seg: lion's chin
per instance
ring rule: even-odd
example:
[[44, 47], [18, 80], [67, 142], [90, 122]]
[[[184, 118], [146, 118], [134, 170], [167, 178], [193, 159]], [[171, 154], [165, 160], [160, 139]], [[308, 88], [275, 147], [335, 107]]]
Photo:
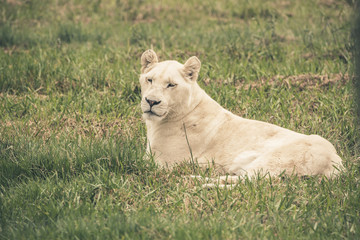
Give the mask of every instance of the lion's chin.
[[147, 112], [143, 112], [143, 118], [146, 120], [156, 121], [160, 121], [160, 120], [164, 119], [167, 114], [167, 112], [163, 113], [164, 114], [160, 114], [150, 111], [145, 111]]

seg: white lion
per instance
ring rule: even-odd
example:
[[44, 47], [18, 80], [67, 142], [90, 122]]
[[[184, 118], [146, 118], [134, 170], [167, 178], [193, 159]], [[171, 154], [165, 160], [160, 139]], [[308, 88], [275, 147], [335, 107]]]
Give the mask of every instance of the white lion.
[[147, 50], [141, 56], [141, 71], [140, 80], [142, 97], [141, 106], [147, 129], [147, 152], [153, 154], [156, 162], [163, 166], [171, 167], [191, 158], [197, 161], [200, 165], [214, 163], [216, 167], [227, 173], [238, 176], [246, 175], [251, 176], [259, 172], [275, 175], [283, 173], [301, 175], [314, 175], [321, 174], [330, 177], [342, 167], [342, 161], [332, 144], [318, 135], [304, 135], [269, 123], [241, 118], [224, 109], [199, 87], [197, 80], [201, 64], [198, 58], [194, 56], [189, 58], [184, 65], [176, 61], [167, 61], [159, 62], [156, 53], [152, 50]]

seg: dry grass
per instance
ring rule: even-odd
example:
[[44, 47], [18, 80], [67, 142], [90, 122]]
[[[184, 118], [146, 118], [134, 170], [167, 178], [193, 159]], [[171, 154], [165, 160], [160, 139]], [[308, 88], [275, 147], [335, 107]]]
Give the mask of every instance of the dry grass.
[[[348, 74], [344, 74], [338, 73], [340, 74], [321, 75], [317, 74], [303, 74], [295, 76], [287, 76], [277, 75], [271, 78], [262, 78], [256, 81], [247, 84], [242, 81], [236, 81], [235, 84], [233, 82], [221, 80], [215, 80], [216, 83], [221, 84], [228, 84], [235, 85], [235, 87], [240, 88], [247, 90], [250, 88], [259, 88], [265, 86], [277, 87], [296, 88], [302, 91], [307, 89], [322, 88], [326, 87], [330, 85], [335, 85], [335, 84], [339, 87], [343, 86], [353, 79]], [[203, 80], [205, 87], [214, 81], [208, 78]]]

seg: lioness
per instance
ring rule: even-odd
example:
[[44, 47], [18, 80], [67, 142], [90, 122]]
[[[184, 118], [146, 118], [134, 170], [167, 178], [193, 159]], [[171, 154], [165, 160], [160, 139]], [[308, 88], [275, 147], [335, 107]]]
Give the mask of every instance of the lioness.
[[234, 175], [241, 176], [245, 174], [251, 176], [259, 172], [267, 173], [271, 175], [277, 175], [282, 173], [302, 175], [312, 175], [323, 174], [329, 177], [342, 167], [342, 161], [332, 144], [318, 135], [304, 135], [269, 123], [241, 118], [224, 109], [199, 87], [197, 80], [201, 64], [198, 58], [194, 56], [189, 58], [184, 65], [176, 61], [167, 61], [159, 62], [156, 53], [152, 50], [146, 50], [141, 57], [141, 72], [140, 79], [142, 97], [141, 106], [147, 129], [147, 151], [154, 155], [155, 161], [161, 165], [170, 167], [183, 161], [192, 158], [200, 164], [206, 164], [213, 163], [225, 172]]

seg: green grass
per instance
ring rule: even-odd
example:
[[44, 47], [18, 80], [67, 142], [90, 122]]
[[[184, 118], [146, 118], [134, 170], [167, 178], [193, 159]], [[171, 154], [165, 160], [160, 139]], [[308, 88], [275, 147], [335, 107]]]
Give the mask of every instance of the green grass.
[[[360, 238], [360, 172], [359, 127], [355, 123], [353, 75], [354, 67], [353, 44], [351, 38], [354, 3], [350, 1], [197, 1], [103, 1], [7, 0], [0, 3], [0, 239], [356, 239]], [[222, 106], [246, 118], [262, 120], [306, 134], [319, 134], [332, 142], [343, 159], [346, 170], [337, 177], [331, 180], [320, 177], [299, 178], [295, 177], [244, 179], [231, 189], [203, 189], [200, 182], [182, 177], [191, 174], [217, 176], [213, 169], [201, 169], [190, 164], [183, 164], [172, 170], [161, 169], [151, 160], [144, 160], [146, 129], [141, 119], [139, 86], [140, 56], [147, 48], [153, 48], [162, 60], [173, 59], [183, 62], [194, 54], [203, 62], [198, 83]]]

